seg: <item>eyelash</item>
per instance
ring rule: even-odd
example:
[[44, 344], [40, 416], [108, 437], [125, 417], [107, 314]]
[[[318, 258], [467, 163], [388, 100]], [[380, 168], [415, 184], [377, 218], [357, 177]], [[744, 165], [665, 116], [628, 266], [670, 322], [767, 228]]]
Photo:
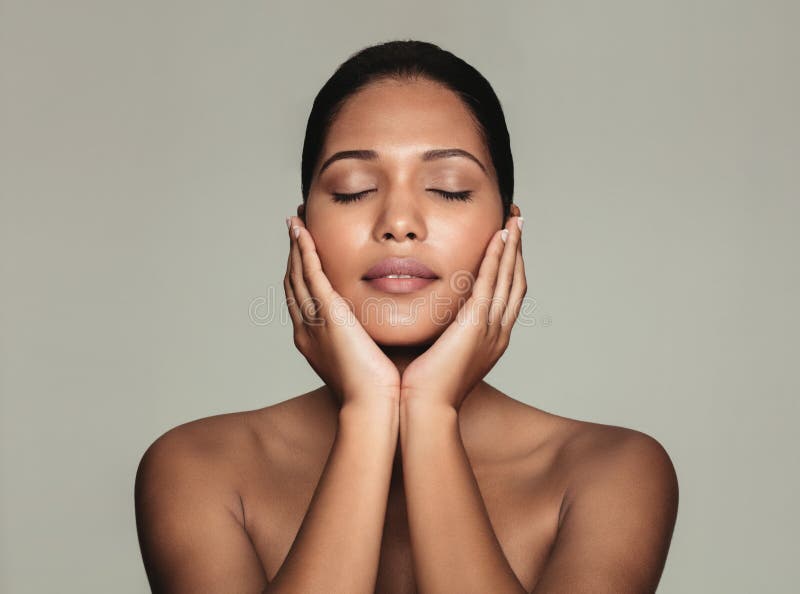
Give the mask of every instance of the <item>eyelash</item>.
[[[433, 189], [431, 191], [438, 193], [448, 200], [470, 201], [471, 197], [472, 191], [468, 190], [456, 192], [451, 192]], [[347, 203], [356, 201], [373, 190], [368, 190], [352, 194], [334, 193], [332, 195], [335, 202]]]

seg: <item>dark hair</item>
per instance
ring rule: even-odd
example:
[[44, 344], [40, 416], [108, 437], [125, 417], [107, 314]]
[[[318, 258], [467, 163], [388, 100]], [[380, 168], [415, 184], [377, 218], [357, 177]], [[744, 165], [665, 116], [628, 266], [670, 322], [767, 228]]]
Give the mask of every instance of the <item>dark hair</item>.
[[440, 83], [456, 93], [470, 110], [479, 132], [488, 149], [496, 174], [503, 207], [504, 221], [508, 218], [513, 197], [514, 181], [513, 161], [509, 135], [501, 105], [489, 82], [473, 67], [460, 58], [432, 43], [412, 40], [395, 40], [367, 47], [350, 56], [333, 74], [316, 96], [308, 119], [302, 155], [301, 173], [303, 203], [308, 199], [313, 173], [319, 159], [326, 135], [339, 110], [348, 98], [369, 84], [384, 79], [409, 80], [424, 78]]

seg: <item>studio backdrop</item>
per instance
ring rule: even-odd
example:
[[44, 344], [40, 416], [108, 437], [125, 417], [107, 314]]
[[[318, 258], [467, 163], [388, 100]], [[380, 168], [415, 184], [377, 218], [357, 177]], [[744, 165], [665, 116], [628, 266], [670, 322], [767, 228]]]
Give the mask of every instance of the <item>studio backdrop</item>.
[[315, 94], [342, 60], [363, 47], [395, 38], [431, 41], [467, 60], [486, 76], [503, 102], [515, 162], [515, 201], [524, 212], [529, 311], [487, 381], [532, 406], [566, 417], [636, 429], [655, 437], [668, 451], [680, 480], [680, 509], [659, 592], [719, 594], [785, 593], [796, 590], [798, 376], [800, 161], [800, 4], [791, 1], [649, 0], [488, 2], [160, 2], [4, 0], [0, 3], [0, 548], [0, 592], [18, 594], [50, 592], [138, 594], [149, 591], [136, 534], [132, 486], [143, 451], [168, 429], [201, 417], [266, 407], [322, 385], [294, 346], [282, 287], [287, 251], [285, 220], [300, 202], [300, 157], [306, 120]]

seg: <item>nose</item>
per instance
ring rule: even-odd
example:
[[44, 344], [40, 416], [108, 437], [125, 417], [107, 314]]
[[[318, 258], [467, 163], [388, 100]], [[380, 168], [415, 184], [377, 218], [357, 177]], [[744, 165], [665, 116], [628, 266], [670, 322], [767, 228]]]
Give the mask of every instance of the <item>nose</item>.
[[414, 195], [412, 191], [400, 191], [389, 192], [385, 197], [374, 230], [375, 239], [381, 242], [392, 239], [399, 242], [410, 240], [423, 240], [427, 234], [424, 215], [418, 202], [420, 198]]

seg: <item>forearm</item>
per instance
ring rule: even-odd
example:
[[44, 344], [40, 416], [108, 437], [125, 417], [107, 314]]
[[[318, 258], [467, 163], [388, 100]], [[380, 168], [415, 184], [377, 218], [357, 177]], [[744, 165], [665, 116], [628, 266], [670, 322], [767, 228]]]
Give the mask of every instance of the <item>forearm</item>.
[[452, 407], [412, 400], [402, 400], [400, 407], [400, 435], [407, 511], [416, 580], [420, 592], [426, 594], [471, 593], [525, 594], [524, 590], [505, 557], [493, 529], [460, 436], [457, 411]]
[[376, 407], [368, 409], [345, 404], [340, 412], [337, 433], [328, 459], [302, 525], [287, 557], [274, 579], [267, 588], [266, 593], [373, 593], [378, 571], [382, 534], [399, 425], [397, 403], [375, 399]]

